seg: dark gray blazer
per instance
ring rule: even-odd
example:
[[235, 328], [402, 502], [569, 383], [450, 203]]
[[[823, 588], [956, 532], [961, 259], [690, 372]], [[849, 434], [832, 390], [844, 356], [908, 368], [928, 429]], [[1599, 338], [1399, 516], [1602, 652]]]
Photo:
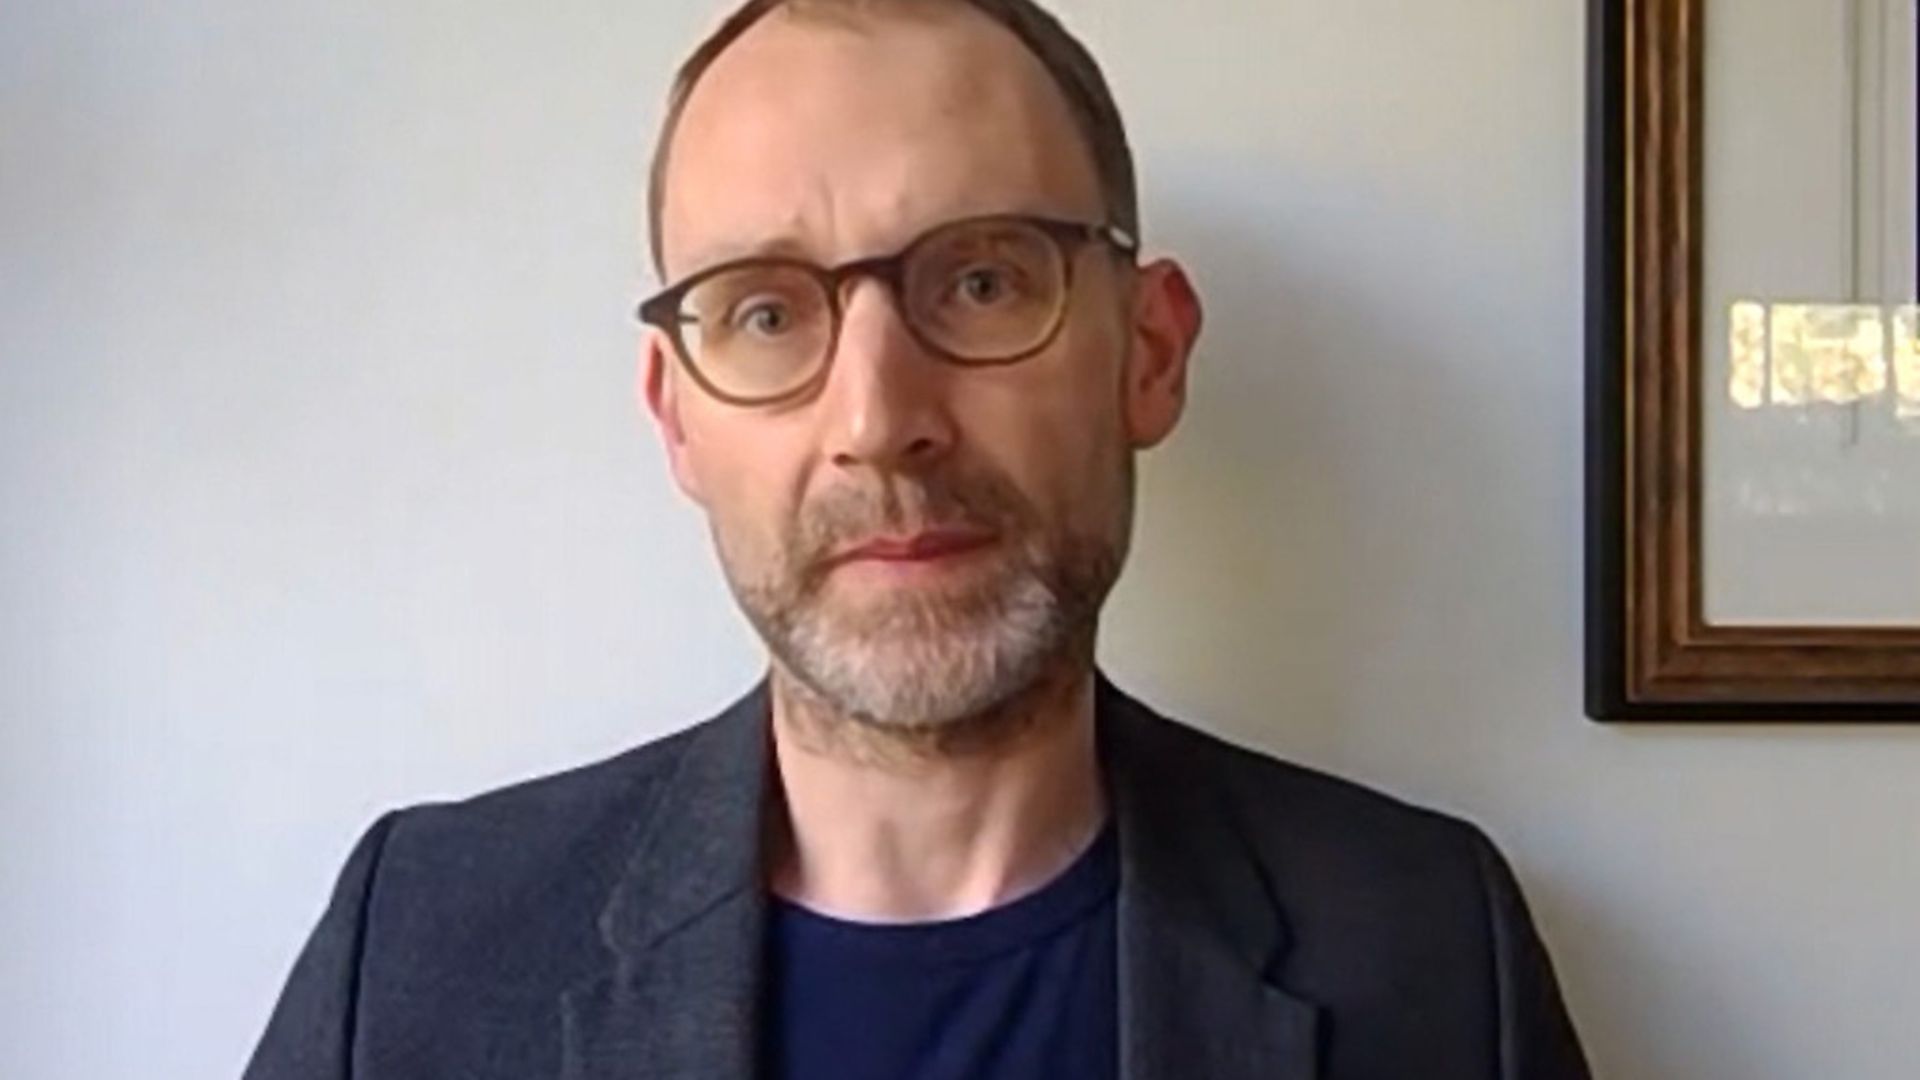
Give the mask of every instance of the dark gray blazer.
[[[717, 717], [599, 764], [465, 801], [389, 813], [371, 828], [350, 856], [328, 908], [298, 961], [245, 1076], [250, 1080], [637, 1080], [648, 1077], [747, 1080], [755, 1072], [764, 903], [758, 840], [770, 780], [765, 682]], [[1120, 1056], [1124, 1080], [1454, 1080], [1561, 1080], [1589, 1075], [1543, 950], [1508, 867], [1474, 827], [1233, 746], [1154, 713], [1101, 678], [1096, 698], [1099, 744], [1120, 840]]]

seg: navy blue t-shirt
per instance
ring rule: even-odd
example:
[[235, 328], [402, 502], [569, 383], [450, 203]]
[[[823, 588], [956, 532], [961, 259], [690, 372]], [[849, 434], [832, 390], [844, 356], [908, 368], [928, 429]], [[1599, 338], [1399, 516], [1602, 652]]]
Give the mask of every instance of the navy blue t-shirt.
[[771, 912], [765, 1059], [770, 1080], [1113, 1080], [1117, 1075], [1117, 843], [1111, 825], [1075, 863], [1043, 889], [967, 919], [911, 924], [865, 924], [831, 918], [775, 898]]

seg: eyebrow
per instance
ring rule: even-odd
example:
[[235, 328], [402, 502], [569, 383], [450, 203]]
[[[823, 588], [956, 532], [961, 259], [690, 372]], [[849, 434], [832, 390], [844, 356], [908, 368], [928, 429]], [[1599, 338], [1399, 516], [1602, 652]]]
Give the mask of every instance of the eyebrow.
[[[824, 266], [831, 264], [817, 257], [808, 245], [794, 233], [783, 233], [774, 236], [750, 240], [727, 240], [698, 252], [699, 258], [690, 261], [691, 267], [686, 272], [666, 278], [668, 282], [683, 280], [712, 269], [742, 260], [772, 258], [797, 260]], [[1017, 199], [1000, 208], [979, 208], [961, 212], [926, 223], [884, 254], [896, 251], [934, 229], [962, 220], [1003, 215], [1031, 215], [1067, 220], [1100, 220], [1099, 215], [1089, 217], [1082, 212], [1065, 210], [1053, 200], [1043, 199], [1035, 200]]]
[[695, 275], [716, 267], [747, 259], [779, 258], [815, 261], [807, 245], [796, 236], [789, 233], [749, 241], [738, 240], [721, 243], [699, 253], [699, 258], [690, 261], [693, 268], [673, 278], [677, 280]]

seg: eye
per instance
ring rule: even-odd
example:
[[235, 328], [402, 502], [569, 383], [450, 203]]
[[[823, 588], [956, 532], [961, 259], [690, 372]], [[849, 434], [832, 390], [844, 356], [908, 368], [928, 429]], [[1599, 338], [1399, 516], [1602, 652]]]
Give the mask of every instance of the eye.
[[989, 266], [977, 266], [963, 271], [955, 280], [953, 289], [958, 296], [976, 305], [987, 306], [1004, 300], [1011, 288], [1008, 272], [1004, 268]]
[[728, 320], [728, 324], [736, 330], [741, 330], [768, 337], [777, 336], [791, 329], [794, 320], [791, 310], [785, 302], [777, 299], [762, 297], [753, 298], [736, 305]]

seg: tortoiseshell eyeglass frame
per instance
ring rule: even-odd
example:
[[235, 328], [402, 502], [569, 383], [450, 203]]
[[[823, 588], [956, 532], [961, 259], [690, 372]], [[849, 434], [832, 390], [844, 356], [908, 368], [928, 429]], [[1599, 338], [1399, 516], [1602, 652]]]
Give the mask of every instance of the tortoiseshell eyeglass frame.
[[[1090, 244], [1103, 243], [1130, 261], [1138, 256], [1139, 244], [1135, 236], [1112, 224], [1079, 222], [1026, 214], [994, 214], [947, 221], [920, 234], [897, 252], [826, 267], [805, 260], [773, 256], [736, 259], [701, 270], [640, 303], [638, 319], [666, 334], [686, 371], [706, 393], [723, 402], [738, 406], [766, 406], [797, 400], [813, 393], [830, 372], [843, 321], [842, 295], [848, 282], [870, 276], [884, 283], [898, 300], [902, 293], [906, 268], [918, 253], [956, 231], [998, 224], [1029, 226], [1053, 242], [1062, 270], [1062, 288], [1048, 327], [1035, 344], [1010, 355], [961, 356], [931, 340], [911, 317], [902, 317], [908, 331], [922, 348], [937, 358], [962, 366], [1001, 366], [1020, 362], [1045, 350], [1058, 337], [1071, 306], [1075, 265], [1082, 250]], [[806, 378], [790, 388], [766, 395], [739, 395], [722, 390], [701, 370], [686, 343], [683, 327], [698, 320], [682, 309], [690, 291], [715, 277], [749, 267], [785, 268], [803, 272], [819, 284], [833, 321], [823, 354], [813, 365]]]

